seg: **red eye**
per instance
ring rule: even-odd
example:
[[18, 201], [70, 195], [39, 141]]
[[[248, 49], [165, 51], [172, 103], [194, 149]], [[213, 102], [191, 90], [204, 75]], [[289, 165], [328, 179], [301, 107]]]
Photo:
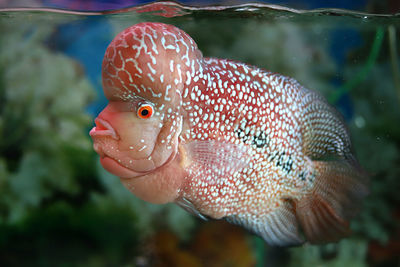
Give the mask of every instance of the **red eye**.
[[142, 104], [141, 106], [140, 104], [138, 111], [137, 110], [137, 115], [139, 118], [146, 119], [150, 118], [153, 114], [153, 106], [149, 104]]

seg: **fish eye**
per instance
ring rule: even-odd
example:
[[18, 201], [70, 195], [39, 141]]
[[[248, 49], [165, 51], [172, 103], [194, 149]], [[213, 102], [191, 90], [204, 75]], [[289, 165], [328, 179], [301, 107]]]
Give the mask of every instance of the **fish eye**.
[[147, 103], [145, 103], [140, 105], [137, 111], [137, 116], [142, 119], [146, 119], [150, 118], [153, 114], [154, 109], [152, 105]]

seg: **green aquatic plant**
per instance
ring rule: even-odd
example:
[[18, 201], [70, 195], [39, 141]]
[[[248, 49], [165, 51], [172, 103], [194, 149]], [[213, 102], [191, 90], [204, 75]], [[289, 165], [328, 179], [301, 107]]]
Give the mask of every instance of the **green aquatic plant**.
[[94, 99], [94, 91], [81, 65], [76, 61], [59, 52], [50, 50], [46, 45], [57, 24], [46, 23], [38, 28], [19, 21], [15, 24], [1, 23], [0, 47], [8, 47], [0, 51], [0, 262], [4, 265], [26, 265], [39, 264], [52, 266], [60, 264], [94, 266], [119, 265], [131, 262], [136, 254], [136, 245], [140, 236], [135, 226], [136, 216], [132, 209], [109, 198], [103, 196], [103, 201], [97, 201], [105, 191], [97, 178], [95, 156], [88, 135], [88, 130], [92, 123], [92, 119], [85, 111], [87, 104]]
[[188, 239], [196, 224], [196, 218], [174, 204], [160, 205], [152, 204], [139, 199], [122, 185], [118, 178], [104, 170], [98, 162], [97, 168], [100, 184], [105, 188], [107, 195], [99, 194], [94, 195], [94, 201], [100, 205], [105, 201], [111, 201], [119, 205], [125, 205], [130, 208], [132, 212], [139, 215], [136, 219], [135, 224], [141, 234], [141, 238], [145, 238], [153, 234], [158, 230], [168, 228], [182, 239]]
[[394, 83], [396, 89], [399, 102], [400, 104], [400, 73], [399, 60], [398, 58], [399, 56], [397, 52], [397, 43], [396, 30], [395, 26], [391, 25], [388, 28], [389, 41], [390, 55], [392, 70], [393, 75]]
[[366, 260], [367, 246], [368, 246], [366, 240], [351, 239], [346, 239], [337, 244], [331, 244], [320, 246], [305, 246], [301, 248], [296, 248], [290, 249], [291, 262], [288, 266], [299, 267], [317, 266], [336, 267], [348, 266], [361, 267], [367, 266]]
[[361, 83], [367, 76], [369, 72], [376, 62], [378, 56], [381, 49], [382, 43], [384, 39], [384, 32], [383, 28], [378, 28], [371, 49], [370, 53], [367, 59], [365, 65], [361, 69], [354, 77], [350, 79], [342, 86], [333, 92], [328, 99], [331, 104], [336, 104], [339, 99], [346, 94], [353, 88]]
[[[383, 243], [387, 242], [391, 237], [395, 224], [393, 217], [396, 209], [400, 200], [397, 190], [400, 185], [399, 177], [400, 173], [400, 130], [396, 122], [400, 121], [400, 110], [392, 79], [381, 79], [388, 73], [390, 73], [390, 65], [385, 61], [374, 66], [366, 79], [361, 83], [359, 87], [355, 87], [350, 93], [353, 97], [354, 102], [355, 114], [354, 119], [350, 125], [351, 132], [353, 133], [353, 140], [360, 162], [370, 174], [370, 195], [365, 201], [359, 224], [356, 225], [366, 239], [378, 240]], [[360, 67], [354, 67], [348, 69], [348, 75], [358, 71]]]
[[[0, 52], [0, 68], [1, 72], [0, 97], [0, 174], [1, 191], [0, 205], [1, 209], [0, 221], [17, 221], [26, 215], [29, 210], [39, 207], [44, 200], [50, 198], [58, 193], [77, 194], [81, 189], [76, 179], [86, 173], [85, 171], [80, 176], [77, 167], [81, 164], [74, 157], [75, 152], [80, 160], [84, 160], [91, 157], [81, 157], [91, 155], [91, 144], [84, 129], [90, 125], [90, 117], [85, 112], [86, 104], [94, 98], [94, 90], [84, 75], [82, 67], [75, 61], [60, 53], [53, 52], [44, 45], [55, 25], [32, 27], [25, 24], [10, 25], [3, 22], [0, 26], [2, 33], [0, 43], [3, 48]], [[81, 163], [89, 164], [84, 170], [90, 170], [91, 161], [87, 160]]]
[[[35, 265], [40, 263], [41, 266], [114, 266], [132, 262], [137, 254], [138, 231], [132, 223], [136, 217], [125, 207], [111, 204], [100, 206], [95, 203], [86, 203], [78, 208], [64, 202], [58, 202], [47, 205], [41, 209], [37, 209], [29, 214], [24, 220], [13, 224], [0, 224], [0, 258], [3, 266], [14, 266], [17, 261], [19, 265]], [[24, 252], [24, 257], [20, 257], [20, 252]]]

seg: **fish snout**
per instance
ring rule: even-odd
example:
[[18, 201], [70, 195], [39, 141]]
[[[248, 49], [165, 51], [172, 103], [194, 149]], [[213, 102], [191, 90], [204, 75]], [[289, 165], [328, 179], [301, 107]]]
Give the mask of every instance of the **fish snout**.
[[91, 129], [89, 133], [89, 134], [92, 138], [101, 137], [111, 137], [112, 139], [119, 140], [119, 136], [117, 134], [115, 130], [111, 125], [110, 123], [100, 118], [96, 118], [95, 121], [96, 126]]

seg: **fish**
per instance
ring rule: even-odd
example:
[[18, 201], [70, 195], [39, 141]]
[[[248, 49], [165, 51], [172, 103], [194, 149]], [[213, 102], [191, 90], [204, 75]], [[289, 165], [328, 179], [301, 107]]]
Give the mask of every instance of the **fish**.
[[122, 184], [141, 200], [161, 204], [172, 202], [204, 220], [221, 219], [240, 226], [261, 237], [271, 246], [294, 246], [306, 243], [317, 244], [337, 241], [351, 234], [350, 221], [359, 212], [362, 201], [368, 193], [368, 178], [353, 153], [349, 131], [339, 112], [318, 92], [305, 88], [294, 79], [233, 60], [204, 57], [194, 40], [184, 31], [172, 25], [152, 22], [145, 22], [128, 27], [113, 39], [106, 50], [102, 65], [102, 85], [108, 103], [95, 120], [95, 126], [90, 132], [94, 150], [99, 154], [100, 162], [104, 169], [120, 178]]

